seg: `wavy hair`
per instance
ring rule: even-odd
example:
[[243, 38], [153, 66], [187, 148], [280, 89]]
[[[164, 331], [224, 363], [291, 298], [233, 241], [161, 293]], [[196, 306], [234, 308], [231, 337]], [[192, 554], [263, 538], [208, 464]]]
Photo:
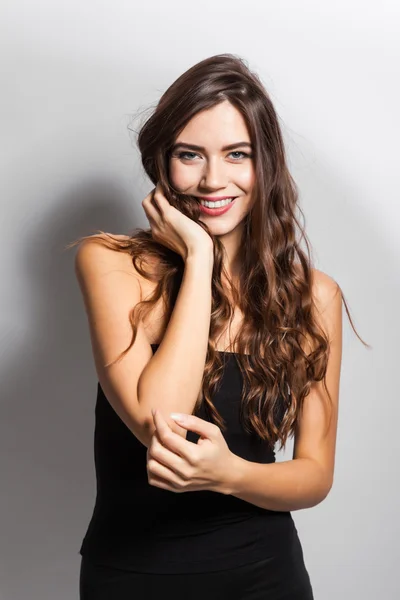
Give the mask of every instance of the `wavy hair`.
[[[312, 293], [312, 264], [309, 241], [296, 213], [304, 214], [298, 204], [298, 189], [288, 169], [279, 121], [271, 100], [259, 77], [250, 70], [243, 59], [232, 54], [219, 54], [203, 60], [186, 71], [165, 91], [152, 114], [141, 127], [137, 141], [144, 170], [154, 185], [159, 182], [168, 201], [207, 231], [214, 243], [214, 262], [212, 278], [212, 303], [208, 349], [200, 393], [193, 411], [195, 415], [203, 403], [209, 419], [225, 431], [226, 424], [211, 400], [219, 386], [224, 366], [224, 357], [216, 349], [216, 340], [230, 322], [236, 305], [243, 315], [243, 321], [232, 343], [243, 378], [241, 413], [242, 424], [248, 433], [254, 433], [272, 446], [279, 440], [281, 449], [285, 447], [288, 437], [294, 435], [297, 419], [313, 382], [322, 380], [331, 404], [332, 400], [326, 385], [326, 373], [330, 349], [329, 339], [314, 317]], [[254, 149], [255, 184], [253, 190], [255, 201], [245, 220], [240, 248], [240, 271], [235, 285], [223, 268], [224, 247], [218, 237], [211, 234], [206, 224], [198, 220], [201, 215], [198, 202], [174, 189], [169, 180], [169, 157], [174, 141], [193, 116], [227, 100], [243, 115]], [[109, 366], [123, 358], [135, 341], [140, 320], [162, 299], [168, 324], [180, 288], [185, 264], [181, 256], [152, 238], [151, 229], [135, 228], [127, 240], [120, 240], [100, 230], [95, 235], [85, 236], [68, 246], [72, 246], [89, 237], [114, 250], [130, 253], [135, 268], [140, 275], [155, 284], [153, 295], [134, 306], [129, 316], [132, 329], [131, 343]], [[353, 324], [340, 286], [335, 281], [353, 330], [364, 345]], [[230, 297], [222, 283], [223, 272], [231, 293]], [[301, 238], [305, 242], [307, 254], [300, 247]]]

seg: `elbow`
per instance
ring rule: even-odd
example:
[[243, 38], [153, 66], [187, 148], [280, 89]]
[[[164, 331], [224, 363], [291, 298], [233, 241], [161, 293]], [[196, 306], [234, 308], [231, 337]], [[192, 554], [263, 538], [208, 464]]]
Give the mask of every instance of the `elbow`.
[[317, 468], [317, 475], [315, 481], [317, 482], [316, 487], [317, 491], [314, 502], [312, 506], [315, 506], [319, 504], [324, 501], [329, 494], [332, 488], [333, 484], [333, 477], [332, 473], [327, 471], [318, 461], [312, 461]]
[[327, 478], [322, 478], [323, 484], [321, 485], [321, 489], [318, 500], [317, 504], [319, 504], [325, 500], [329, 494], [332, 488], [333, 484], [333, 479], [330, 477], [325, 477]]
[[142, 444], [147, 448], [149, 447], [154, 431], [154, 426], [146, 419], [141, 422], [140, 426], [134, 426], [130, 425], [129, 428], [131, 432], [141, 444]]
[[325, 499], [329, 494], [333, 486], [333, 479], [331, 479], [327, 485], [325, 487], [322, 500], [326, 500]]

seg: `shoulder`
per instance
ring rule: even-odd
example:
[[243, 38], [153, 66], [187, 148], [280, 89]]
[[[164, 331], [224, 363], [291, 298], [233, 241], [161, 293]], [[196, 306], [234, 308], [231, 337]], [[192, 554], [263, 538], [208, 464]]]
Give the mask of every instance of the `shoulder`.
[[[120, 275], [119, 280], [126, 280], [126, 274], [135, 281], [135, 286], [139, 285], [140, 292], [146, 295], [152, 293], [156, 284], [152, 281], [145, 277], [135, 268], [131, 252], [128, 243], [114, 248], [108, 246], [94, 235], [84, 239], [79, 246], [75, 258], [75, 270], [78, 280], [99, 276], [108, 275], [112, 272]], [[121, 234], [113, 234], [107, 234], [107, 240], [112, 242], [112, 238], [120, 242], [129, 242], [132, 236]], [[148, 255], [145, 259], [146, 264], [150, 266], [150, 270], [157, 270], [159, 258]]]
[[316, 318], [319, 324], [324, 330], [331, 340], [340, 333], [342, 326], [342, 295], [340, 287], [333, 277], [317, 269], [312, 269], [312, 294], [316, 311]]
[[[313, 300], [320, 310], [321, 309], [332, 301], [335, 296], [340, 296], [340, 287], [333, 277], [318, 269], [314, 268], [310, 268], [311, 276], [311, 293]], [[300, 276], [302, 272], [302, 268], [300, 263], [296, 263], [295, 267]]]
[[[121, 271], [136, 276], [139, 280], [139, 276], [133, 264], [132, 258], [128, 251], [121, 249], [109, 247], [104, 243], [95, 235], [86, 237], [80, 244], [75, 255], [75, 269], [78, 277], [83, 276], [87, 273], [94, 272], [99, 274], [113, 270]], [[118, 241], [125, 241], [129, 240], [129, 236], [120, 234], [106, 234]]]
[[[334, 335], [341, 329], [342, 319], [342, 295], [340, 287], [333, 277], [320, 270], [315, 268], [311, 268], [311, 288], [310, 292], [312, 301], [312, 309], [313, 315], [317, 322], [324, 330], [330, 338]], [[301, 264], [296, 264], [296, 268], [300, 274], [302, 270]]]
[[129, 240], [129, 236], [120, 234], [114, 234], [106, 233], [107, 237], [103, 237], [104, 242], [99, 238], [100, 236], [96, 234], [84, 238], [79, 244], [76, 257], [83, 258], [89, 261], [92, 258], [102, 257], [117, 261], [123, 260], [124, 255], [129, 254], [121, 248], [112, 248], [107, 246], [107, 242], [112, 244], [112, 237], [117, 242], [124, 242]]
[[324, 311], [333, 302], [341, 301], [341, 292], [340, 287], [333, 277], [320, 270], [313, 268], [312, 271], [312, 294], [319, 311]]

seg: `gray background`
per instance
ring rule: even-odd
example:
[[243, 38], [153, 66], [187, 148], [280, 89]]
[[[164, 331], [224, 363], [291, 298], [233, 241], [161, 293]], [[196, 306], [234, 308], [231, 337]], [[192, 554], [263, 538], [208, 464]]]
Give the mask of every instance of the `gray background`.
[[[399, 42], [400, 8], [396, 0], [375, 2], [253, 1], [154, 2], [141, 4], [119, 0], [77, 2], [9, 0], [3, 5], [1, 19], [1, 194], [2, 241], [0, 313], [1, 327], [1, 387], [0, 444], [1, 475], [0, 600], [68, 600], [78, 597], [79, 547], [91, 515], [94, 499], [93, 433], [96, 380], [85, 314], [73, 269], [74, 251], [64, 252], [65, 243], [99, 229], [120, 234], [147, 223], [140, 203], [152, 186], [143, 173], [127, 128], [131, 117], [157, 101], [162, 92], [185, 70], [205, 57], [224, 52], [240, 54], [258, 72], [271, 95], [282, 122], [292, 172], [299, 186], [317, 267], [340, 282], [360, 334], [374, 349], [366, 350], [353, 333], [344, 313], [344, 342], [336, 464], [334, 487], [325, 501], [313, 509], [293, 512], [317, 600], [398, 598], [399, 588], [397, 566], [399, 555], [398, 483], [399, 421], [398, 383], [399, 231]], [[292, 444], [277, 459], [291, 459]]]

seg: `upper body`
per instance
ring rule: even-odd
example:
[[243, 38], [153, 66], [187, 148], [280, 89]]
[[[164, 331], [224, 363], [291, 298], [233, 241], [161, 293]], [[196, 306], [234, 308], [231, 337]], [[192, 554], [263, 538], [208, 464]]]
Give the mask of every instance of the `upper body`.
[[[125, 323], [135, 295], [149, 296], [153, 286], [134, 269], [129, 255], [108, 250], [100, 245], [89, 242], [80, 248], [77, 258], [77, 270], [84, 294], [89, 320], [93, 351], [99, 381], [96, 408], [95, 458], [97, 487], [96, 505], [80, 551], [105, 563], [147, 572], [166, 573], [209, 571], [236, 567], [271, 554], [289, 552], [297, 533], [290, 511], [319, 503], [329, 491], [329, 475], [323, 476], [324, 459], [327, 474], [332, 460], [328, 441], [324, 447], [318, 445], [323, 425], [315, 408], [317, 400], [312, 398], [303, 415], [302, 445], [297, 437], [297, 452], [310, 452], [302, 456], [322, 463], [316, 469], [290, 470], [263, 474], [255, 469], [285, 467], [290, 463], [276, 463], [274, 451], [254, 436], [245, 436], [239, 422], [241, 379], [232, 351], [228, 353], [222, 387], [212, 400], [228, 422], [228, 431], [223, 437], [230, 452], [223, 455], [223, 471], [217, 467], [220, 459], [215, 453], [215, 478], [202, 488], [198, 488], [172, 487], [168, 491], [150, 471], [148, 450], [157, 434], [157, 426], [149, 427], [151, 416], [139, 410], [140, 402], [132, 393], [143, 370], [156, 355], [161, 346], [167, 325], [160, 303], [148, 316], [134, 347], [112, 374], [102, 366], [125, 346], [129, 335]], [[175, 426], [164, 407], [162, 394], [152, 398], [152, 407], [158, 406], [172, 430], [185, 436], [185, 444], [197, 443], [196, 428], [182, 429]], [[315, 274], [318, 295], [326, 298], [332, 291], [331, 279], [318, 270]], [[230, 347], [230, 339], [224, 333], [217, 348], [221, 352]], [[214, 427], [202, 411], [199, 416], [206, 426]], [[234, 320], [237, 327], [242, 316], [237, 312]], [[260, 486], [263, 477], [268, 486]], [[178, 403], [172, 410], [182, 410]]]
[[[186, 394], [177, 397], [175, 392], [168, 396], [167, 382], [150, 370], [146, 388], [141, 379], [155, 357], [152, 345], [159, 345], [158, 356], [163, 345], [164, 334], [168, 327], [161, 299], [141, 323], [135, 343], [124, 359], [108, 370], [104, 366], [123, 349], [131, 338], [129, 315], [136, 301], [150, 296], [155, 284], [142, 277], [134, 267], [129, 253], [117, 253], [89, 240], [79, 248], [76, 261], [77, 276], [83, 293], [89, 324], [94, 359], [100, 384], [114, 410], [139, 441], [148, 448], [155, 437], [156, 429], [151, 409], [158, 409], [174, 432], [186, 437], [187, 431], [168, 416], [173, 412], [191, 414], [193, 410], [185, 407]], [[318, 471], [320, 482], [315, 503], [315, 490], [311, 490], [311, 499], [299, 500], [299, 509], [303, 502], [315, 504], [322, 500], [330, 490], [333, 480], [341, 351], [341, 301], [336, 282], [322, 271], [313, 268], [313, 293], [326, 329], [335, 338], [327, 376], [327, 382], [334, 399], [334, 416], [329, 434], [324, 436], [326, 414], [321, 406], [321, 384], [315, 384], [315, 389], [306, 398], [301, 419], [298, 424], [292, 458], [303, 458], [313, 462]], [[233, 321], [229, 331], [222, 332], [216, 350], [235, 352], [231, 342], [244, 316], [235, 308]], [[189, 293], [185, 301], [192, 314], [187, 315], [188, 325], [185, 329], [177, 324], [178, 333], [187, 340], [188, 347], [197, 342], [188, 323], [193, 323], [197, 313], [195, 304]], [[174, 381], [178, 372], [182, 372], [183, 377], [192, 378], [190, 369], [194, 361], [190, 351], [186, 349], [185, 361], [179, 361], [173, 376]], [[196, 276], [208, 270], [201, 258], [193, 270]], [[236, 481], [221, 482], [220, 490], [230, 492]], [[283, 498], [276, 504], [282, 508], [288, 505]], [[112, 234], [119, 239], [127, 240], [130, 236]], [[143, 390], [143, 402], [140, 399], [139, 389]], [[290, 509], [297, 508], [294, 500]], [[157, 384], [163, 393], [157, 392]], [[178, 368], [184, 363], [185, 369]]]
[[[235, 57], [222, 55], [202, 62], [182, 76], [165, 94], [138, 137], [143, 164], [155, 187], [142, 203], [152, 231], [118, 239], [111, 250], [88, 236], [76, 255], [76, 272], [84, 298], [99, 383], [97, 445], [99, 472], [107, 462], [107, 426], [114, 422], [114, 440], [122, 461], [124, 450], [120, 443], [123, 436], [132, 453], [132, 460], [142, 452], [134, 483], [148, 476], [141, 499], [151, 498], [151, 486], [169, 492], [162, 497], [168, 506], [194, 506], [204, 494], [217, 493], [216, 505], [239, 505], [271, 524], [271, 512], [288, 515], [293, 510], [315, 506], [326, 497], [333, 483], [342, 341], [340, 288], [330, 276], [312, 267], [295, 236], [297, 193], [287, 167], [277, 115], [261, 83]], [[99, 476], [100, 493], [94, 527], [110, 525], [121, 504], [113, 504], [113, 486], [131, 485], [129, 470], [119, 470], [117, 452], [107, 480]], [[242, 406], [230, 407], [231, 398], [238, 402], [243, 382], [224, 370], [221, 396], [209, 397], [218, 359], [213, 351], [240, 352], [249, 391]], [[253, 535], [241, 537], [245, 550], [238, 550], [232, 528], [229, 547], [244, 558], [252, 547], [261, 552], [270, 541], [266, 527], [257, 543]], [[275, 438], [285, 441], [294, 430], [293, 460], [275, 463], [270, 441]], [[131, 258], [143, 258], [153, 275], [148, 280], [135, 268]], [[239, 411], [242, 407], [252, 426], [251, 439], [239, 425]], [[221, 410], [229, 424], [222, 432]], [[209, 540], [217, 549], [222, 537]], [[152, 310], [142, 313], [144, 299]], [[176, 421], [173, 413], [183, 413], [183, 420]], [[123, 511], [123, 515], [130, 523], [134, 517]], [[192, 433], [200, 436], [195, 444], [190, 438]], [[153, 291], [160, 294], [158, 302], [152, 298]], [[262, 525], [255, 518], [252, 526]], [[203, 412], [192, 414], [200, 406]]]

